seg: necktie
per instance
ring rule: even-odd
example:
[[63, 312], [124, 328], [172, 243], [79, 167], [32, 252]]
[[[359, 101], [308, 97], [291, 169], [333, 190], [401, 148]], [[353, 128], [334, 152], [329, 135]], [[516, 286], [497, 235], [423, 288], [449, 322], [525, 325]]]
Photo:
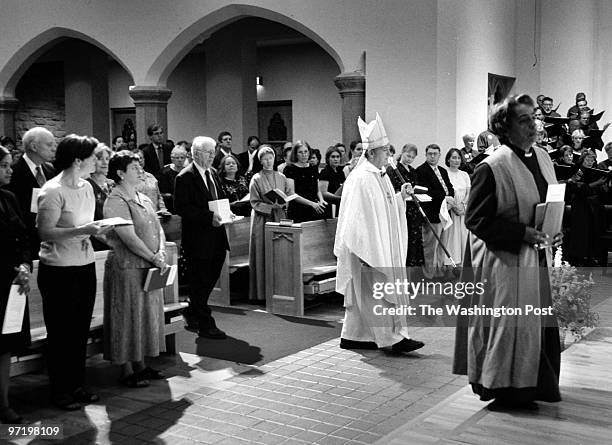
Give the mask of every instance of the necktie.
[[207, 187], [213, 198], [213, 200], [217, 200], [218, 198], [214, 184], [209, 170], [206, 170], [205, 174], [206, 178]]
[[161, 145], [156, 148], [156, 149], [160, 167], [160, 169], [163, 169], [164, 165], [164, 159], [162, 146]]
[[444, 190], [446, 195], [449, 195], [449, 192], [447, 187], [445, 183], [437, 166], [434, 169], [434, 171], [438, 179]]
[[41, 166], [37, 166], [35, 170], [36, 170], [36, 174], [35, 178], [40, 188], [41, 187], [45, 184], [46, 180], [44, 174], [43, 174]]

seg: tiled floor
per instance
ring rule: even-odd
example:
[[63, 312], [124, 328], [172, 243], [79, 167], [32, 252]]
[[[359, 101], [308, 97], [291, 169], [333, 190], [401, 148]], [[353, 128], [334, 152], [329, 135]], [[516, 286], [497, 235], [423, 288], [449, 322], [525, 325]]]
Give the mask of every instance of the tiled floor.
[[[574, 346], [564, 353], [562, 381], [565, 400], [551, 408], [545, 407], [537, 417], [507, 417], [487, 413], [480, 402], [466, 388], [466, 378], [450, 374], [454, 328], [416, 328], [412, 335], [427, 344], [419, 353], [402, 357], [390, 357], [378, 351], [357, 352], [341, 350], [335, 339], [258, 367], [182, 353], [176, 356], [156, 359], [155, 366], [164, 370], [169, 379], [154, 382], [148, 389], [127, 389], [117, 385], [118, 370], [99, 358], [91, 362], [90, 377], [102, 398], [100, 402], [75, 413], [59, 412], [47, 404], [46, 377], [41, 374], [24, 375], [12, 380], [15, 407], [32, 422], [58, 422], [64, 425], [66, 443], [82, 444], [97, 443], [127, 444], [150, 443], [169, 444], [206, 443], [318, 444], [416, 443], [504, 443], [501, 438], [509, 437], [516, 443], [524, 443], [515, 436], [524, 430], [529, 443], [538, 443], [539, 435], [527, 436], [527, 432], [549, 429], [571, 417], [582, 421], [586, 443], [597, 443], [602, 424], [609, 428], [610, 395], [604, 388], [610, 388], [611, 332], [603, 328], [593, 333], [592, 339]], [[612, 326], [612, 297], [599, 305], [603, 326]], [[563, 443], [577, 437], [573, 432], [563, 437], [564, 426], [552, 440]], [[32, 443], [31, 437], [14, 440], [18, 444]], [[513, 426], [515, 432], [505, 436], [507, 423]], [[588, 419], [579, 413], [583, 408], [593, 414]]]

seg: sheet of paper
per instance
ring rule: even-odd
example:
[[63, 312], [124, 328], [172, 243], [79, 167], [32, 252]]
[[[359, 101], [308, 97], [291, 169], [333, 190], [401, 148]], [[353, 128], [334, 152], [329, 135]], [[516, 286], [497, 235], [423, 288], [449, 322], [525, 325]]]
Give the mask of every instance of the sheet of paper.
[[[419, 202], [431, 202], [432, 200], [431, 196], [427, 194], [419, 193], [420, 194], [415, 194], [416, 197]], [[413, 201], [413, 200], [412, 196], [408, 196], [407, 201]]]
[[38, 204], [37, 200], [41, 190], [40, 188], [33, 188], [32, 190], [32, 194], [30, 206], [30, 212], [33, 213], [38, 213]]
[[565, 196], [566, 184], [562, 183], [563, 184], [552, 184], [548, 185], [547, 193], [546, 198], [546, 202], [559, 202], [564, 201]]
[[19, 294], [19, 285], [15, 284], [12, 284], [10, 290], [4, 319], [2, 329], [2, 334], [7, 334], [16, 333], [21, 332], [26, 303], [26, 294]]
[[170, 267], [170, 271], [168, 275], [168, 280], [167, 278], [166, 286], [168, 286], [173, 285], [177, 275], [178, 266], [176, 265], [171, 265]]

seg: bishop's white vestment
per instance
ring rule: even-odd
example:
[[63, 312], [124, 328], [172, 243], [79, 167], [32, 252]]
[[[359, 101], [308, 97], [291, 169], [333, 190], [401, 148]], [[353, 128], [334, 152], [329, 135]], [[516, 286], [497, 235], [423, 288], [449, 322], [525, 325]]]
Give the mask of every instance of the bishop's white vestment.
[[373, 289], [374, 283], [403, 281], [407, 279], [405, 266], [408, 238], [405, 211], [405, 203], [400, 193], [396, 193], [390, 180], [387, 175], [381, 176], [381, 170], [368, 161], [364, 161], [351, 172], [344, 184], [334, 248], [337, 260], [336, 292], [343, 294], [346, 311], [341, 337], [348, 340], [368, 342], [374, 341], [378, 347], [387, 347], [409, 337], [406, 331], [406, 316], [376, 315], [374, 311], [376, 304], [387, 308], [402, 304], [407, 304], [408, 300], [393, 293], [387, 294], [381, 299], [374, 298]]

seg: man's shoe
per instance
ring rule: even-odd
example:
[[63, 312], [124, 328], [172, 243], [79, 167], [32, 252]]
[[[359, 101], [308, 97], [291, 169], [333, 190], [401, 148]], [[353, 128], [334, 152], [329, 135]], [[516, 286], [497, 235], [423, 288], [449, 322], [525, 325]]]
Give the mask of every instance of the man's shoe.
[[418, 341], [404, 338], [399, 342], [391, 346], [391, 348], [387, 351], [393, 354], [398, 354], [411, 352], [419, 349], [423, 347], [425, 343]]
[[75, 400], [79, 403], [84, 404], [95, 403], [99, 401], [100, 399], [98, 395], [94, 393], [88, 391], [83, 388], [78, 388], [72, 395]]
[[52, 403], [59, 408], [68, 411], [73, 411], [81, 409], [81, 404], [75, 400], [73, 396], [69, 394], [62, 394], [52, 398]]
[[350, 350], [355, 349], [374, 350], [379, 349], [375, 342], [365, 341], [357, 341], [340, 338], [340, 349], [348, 349]]
[[200, 329], [198, 332], [198, 336], [200, 337], [212, 339], [225, 339], [228, 337], [227, 336], [224, 332], [219, 329], [215, 327], [211, 328], [205, 329]]

